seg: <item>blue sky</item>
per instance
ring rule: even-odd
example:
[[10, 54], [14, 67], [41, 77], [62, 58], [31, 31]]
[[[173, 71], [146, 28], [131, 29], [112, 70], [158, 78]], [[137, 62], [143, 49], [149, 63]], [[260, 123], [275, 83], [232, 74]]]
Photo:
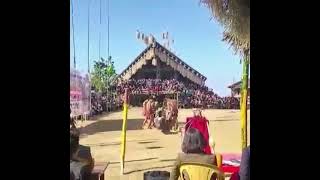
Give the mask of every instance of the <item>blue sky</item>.
[[[234, 54], [227, 44], [221, 41], [223, 29], [214, 19], [210, 20], [211, 12], [205, 7], [199, 4], [199, 0], [163, 0], [159, 1], [147, 0], [109, 0], [110, 20], [110, 54], [113, 58], [117, 73], [119, 73], [133, 61], [145, 47], [147, 46], [136, 39], [136, 30], [138, 29], [146, 34], [153, 34], [156, 39], [160, 39], [162, 32], [168, 31], [174, 40], [173, 48], [177, 55], [184, 61], [207, 77], [206, 85], [222, 96], [230, 95], [230, 90], [226, 87], [236, 81], [240, 80], [242, 67], [240, 63], [240, 57]], [[107, 0], [101, 0], [102, 4], [102, 24], [100, 25], [99, 13], [100, 9], [100, 0], [72, 0], [74, 9], [74, 24], [75, 50], [77, 67], [80, 71], [87, 72], [87, 50], [88, 46], [87, 33], [88, 2], [90, 1], [90, 64], [92, 68], [93, 61], [99, 59], [99, 31], [101, 34], [101, 41], [100, 52], [102, 57], [107, 58]], [[73, 68], [73, 57], [72, 26], [70, 29], [70, 64]]]

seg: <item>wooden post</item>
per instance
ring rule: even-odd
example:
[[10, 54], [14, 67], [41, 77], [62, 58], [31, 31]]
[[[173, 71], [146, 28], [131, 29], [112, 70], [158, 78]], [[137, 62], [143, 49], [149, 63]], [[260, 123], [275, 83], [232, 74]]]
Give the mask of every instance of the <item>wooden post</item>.
[[242, 143], [241, 146], [243, 150], [246, 146], [247, 148], [247, 95], [248, 81], [248, 77], [249, 61], [248, 57], [245, 57], [243, 61], [243, 71], [241, 96], [241, 118], [241, 141]]
[[125, 174], [124, 173], [124, 164], [125, 158], [126, 142], [126, 135], [127, 121], [128, 105], [129, 100], [128, 99], [128, 90], [126, 87], [124, 96], [123, 111], [123, 122], [122, 126], [121, 141], [121, 171], [121, 175]]
[[[177, 92], [177, 98], [176, 96], [177, 102], [177, 107], [179, 113], [179, 92]], [[176, 121], [175, 128], [175, 132], [178, 128], [178, 116]]]
[[177, 80], [178, 80], [178, 76], [179, 78], [177, 71], [174, 71], [174, 79]]
[[178, 106], [179, 108], [179, 93], [177, 91], [177, 97], [176, 98]]
[[157, 59], [156, 62], [157, 60], [156, 67], [156, 78], [159, 79], [161, 78], [161, 72], [160, 65], [160, 61], [159, 63]]

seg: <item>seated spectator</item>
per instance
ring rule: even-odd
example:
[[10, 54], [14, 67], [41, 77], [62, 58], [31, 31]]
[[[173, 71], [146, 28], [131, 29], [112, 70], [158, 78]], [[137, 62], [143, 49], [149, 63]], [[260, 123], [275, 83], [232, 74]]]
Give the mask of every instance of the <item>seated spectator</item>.
[[79, 148], [79, 131], [76, 129], [71, 129], [70, 132], [70, 177], [76, 180], [90, 180], [91, 173], [93, 168], [93, 161], [87, 160], [83, 160], [83, 158], [79, 158], [77, 154], [78, 154]]
[[[204, 147], [207, 145], [202, 135], [197, 129], [193, 128], [189, 128], [186, 132], [185, 136], [184, 137], [182, 145], [182, 149], [183, 153], [178, 154], [174, 167], [170, 175], [170, 180], [178, 180], [180, 173], [179, 169], [181, 164], [187, 162], [200, 163], [216, 165], [216, 160], [215, 155], [206, 155], [203, 151]], [[186, 178], [184, 179], [189, 179], [186, 174], [181, 174]]]
[[194, 116], [192, 117], [188, 117], [186, 121], [185, 130], [186, 131], [190, 128], [194, 128], [198, 130], [201, 134], [204, 139], [206, 145], [204, 147], [203, 151], [204, 153], [209, 155], [213, 153], [211, 148], [209, 144], [209, 138], [208, 125], [209, 121], [204, 117], [203, 117], [200, 109], [195, 109], [193, 110]]

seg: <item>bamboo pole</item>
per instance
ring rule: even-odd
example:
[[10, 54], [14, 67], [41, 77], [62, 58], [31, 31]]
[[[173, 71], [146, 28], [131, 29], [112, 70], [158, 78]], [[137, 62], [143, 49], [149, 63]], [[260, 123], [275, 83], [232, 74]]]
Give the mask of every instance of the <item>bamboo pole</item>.
[[240, 103], [241, 109], [241, 146], [243, 150], [246, 146], [247, 148], [247, 100], [248, 82], [248, 77], [249, 61], [248, 57], [245, 57], [243, 61], [243, 72], [242, 76], [241, 99], [241, 105]]
[[121, 175], [125, 174], [124, 173], [124, 162], [125, 158], [126, 142], [126, 135], [127, 121], [128, 105], [128, 89], [125, 89], [124, 99], [123, 108], [123, 122], [122, 126], [121, 141], [121, 171]]

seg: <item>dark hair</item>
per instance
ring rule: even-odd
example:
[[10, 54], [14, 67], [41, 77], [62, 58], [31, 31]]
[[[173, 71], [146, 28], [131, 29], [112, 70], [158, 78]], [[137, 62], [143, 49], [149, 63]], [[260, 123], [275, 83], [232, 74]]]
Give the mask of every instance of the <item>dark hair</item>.
[[185, 153], [204, 153], [204, 151], [203, 150], [206, 145], [206, 143], [202, 135], [198, 129], [192, 128], [188, 128], [188, 129], [185, 134], [184, 137], [182, 145], [182, 151]]
[[78, 150], [79, 144], [79, 138], [80, 134], [78, 130], [74, 128], [70, 129], [70, 159], [74, 153]]

